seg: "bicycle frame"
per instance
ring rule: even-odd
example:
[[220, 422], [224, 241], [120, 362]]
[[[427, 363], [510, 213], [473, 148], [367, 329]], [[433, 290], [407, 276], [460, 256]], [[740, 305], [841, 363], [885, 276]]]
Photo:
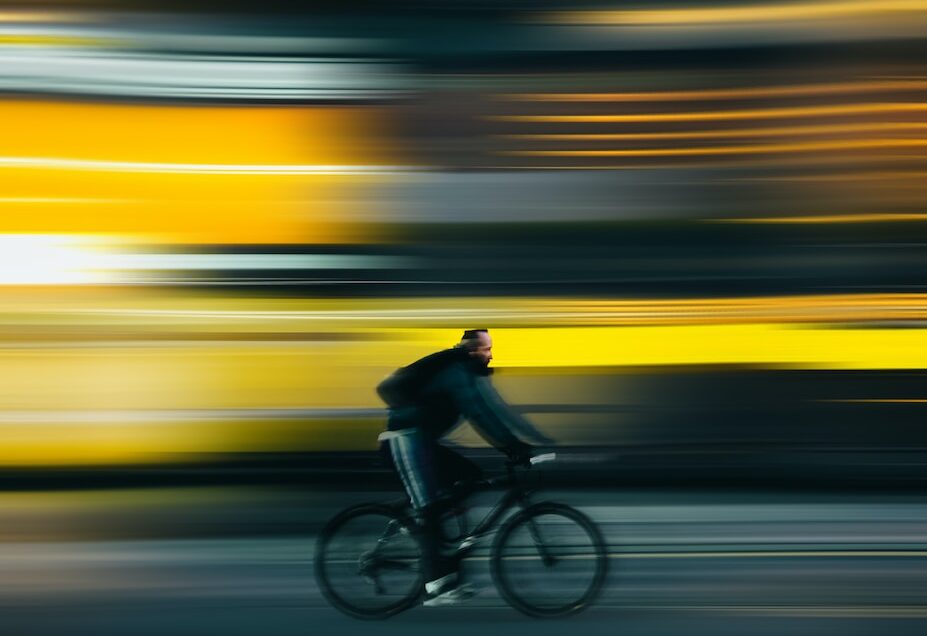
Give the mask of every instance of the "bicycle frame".
[[[517, 505], [524, 509], [531, 505], [530, 496], [534, 489], [524, 486], [517, 477], [514, 464], [506, 463], [507, 475], [476, 483], [473, 488], [454, 497], [454, 504], [461, 504], [475, 494], [504, 487], [506, 491], [474, 529], [461, 538], [457, 537], [452, 540], [442, 537], [446, 549], [457, 544], [449, 556], [459, 562], [473, 549], [479, 539], [489, 533], [511, 509]], [[373, 550], [362, 556], [358, 566], [358, 572], [374, 585], [377, 594], [383, 593], [379, 578], [379, 570], [409, 570], [416, 566], [412, 563], [401, 560], [383, 558], [380, 554], [381, 549], [401, 530], [400, 522], [393, 520], [385, 528]], [[552, 565], [557, 560], [549, 554], [538, 529], [533, 521], [529, 521], [529, 530], [542, 559], [548, 565]], [[408, 509], [408, 502], [395, 505], [404, 515]]]
[[[498, 531], [489, 551], [488, 559], [493, 580], [502, 597], [514, 608], [530, 616], [547, 617], [572, 615], [590, 605], [602, 589], [608, 569], [607, 547], [598, 529], [586, 515], [567, 505], [551, 502], [534, 503], [530, 498], [538, 486], [522, 478], [510, 462], [507, 476], [474, 483], [456, 485], [447, 510], [458, 513], [461, 533], [452, 539], [442, 532], [444, 558], [456, 560], [460, 564], [480, 538]], [[335, 607], [352, 616], [360, 618], [384, 618], [413, 607], [425, 591], [421, 538], [423, 529], [407, 500], [365, 504], [344, 511], [330, 522], [320, 535], [316, 551], [316, 576], [322, 591]], [[517, 576], [523, 560], [539, 561], [547, 567], [566, 559], [583, 559], [581, 565], [594, 575], [586, 584], [586, 577], [579, 577], [579, 588], [561, 571], [540, 571], [556, 582], [558, 598], [562, 587], [574, 587], [576, 594], [565, 598], [562, 605], [551, 605], [546, 601], [538, 603], [523, 594], [524, 580], [529, 582], [528, 588], [541, 580], [534, 570], [528, 570], [527, 578]], [[501, 495], [471, 532], [466, 531], [465, 505], [471, 496], [490, 489], [502, 489]], [[359, 575], [371, 585], [376, 596], [387, 595], [379, 607], [356, 603], [333, 583], [332, 572], [336, 581], [351, 583], [351, 577]], [[346, 525], [356, 519], [370, 520], [377, 515], [389, 520], [371, 528], [372, 535], [345, 530]], [[330, 549], [336, 537], [351, 546], [346, 554]], [[564, 544], [564, 528], [581, 533], [575, 543]], [[407, 571], [412, 577], [399, 575], [381, 578], [384, 573]], [[339, 569], [329, 572], [324, 563], [339, 563]], [[356, 566], [356, 573], [345, 572], [344, 565], [350, 570], [352, 563]], [[352, 550], [357, 547], [363, 548], [358, 558]], [[570, 547], [582, 548], [586, 552], [574, 553]], [[560, 519], [552, 523], [541, 520], [549, 517]], [[569, 549], [564, 555], [557, 553], [563, 546]], [[445, 528], [449, 519], [445, 516], [442, 521]], [[393, 542], [404, 535], [402, 542]]]
[[[531, 503], [529, 497], [534, 490], [522, 485], [516, 476], [515, 465], [511, 463], [506, 463], [507, 475], [480, 482], [472, 489], [454, 499], [455, 504], [464, 502], [475, 494], [506, 487], [506, 492], [474, 529], [463, 536], [449, 540], [445, 537], [441, 537], [446, 549], [459, 541], [452, 557], [460, 560], [476, 545], [478, 539], [488, 534], [499, 521], [516, 505], [526, 509]], [[391, 522], [380, 537], [374, 549], [367, 556], [362, 567], [368, 575], [371, 568], [408, 569], [408, 564], [386, 560], [379, 557], [380, 549], [399, 531], [396, 522]], [[407, 499], [393, 505], [404, 513], [409, 509]], [[532, 523], [531, 529], [536, 542], [542, 543]], [[543, 550], [543, 546], [539, 544], [539, 549]]]
[[460, 501], [464, 501], [474, 494], [502, 487], [508, 488], [504, 495], [490, 510], [474, 529], [465, 536], [457, 547], [455, 557], [459, 559], [472, 549], [479, 538], [488, 534], [497, 523], [516, 505], [526, 508], [531, 503], [529, 497], [532, 491], [521, 484], [516, 477], [513, 464], [507, 464], [508, 476], [489, 480], [480, 484], [472, 491], [466, 494]]

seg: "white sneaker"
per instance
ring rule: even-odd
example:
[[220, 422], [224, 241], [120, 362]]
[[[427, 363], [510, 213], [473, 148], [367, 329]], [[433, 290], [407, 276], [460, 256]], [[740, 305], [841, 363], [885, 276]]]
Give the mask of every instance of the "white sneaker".
[[440, 594], [433, 596], [428, 596], [423, 604], [426, 607], [438, 607], [459, 604], [475, 596], [477, 591], [469, 584], [462, 584]]
[[457, 604], [475, 596], [476, 592], [473, 587], [468, 584], [458, 584], [457, 578], [457, 574], [453, 573], [441, 578], [426, 584], [426, 598], [423, 605], [427, 607], [437, 607]]

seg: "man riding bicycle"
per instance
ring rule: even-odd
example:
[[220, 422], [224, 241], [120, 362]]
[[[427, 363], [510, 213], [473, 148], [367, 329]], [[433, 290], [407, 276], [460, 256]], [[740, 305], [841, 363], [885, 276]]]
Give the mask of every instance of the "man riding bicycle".
[[466, 330], [459, 344], [452, 348], [432, 354], [398, 370], [379, 385], [376, 391], [389, 407], [388, 430], [379, 436], [380, 450], [399, 475], [414, 508], [420, 513], [423, 523], [423, 563], [426, 597], [425, 605], [434, 606], [455, 603], [471, 596], [472, 592], [459, 584], [455, 563], [443, 561], [440, 552], [440, 518], [455, 482], [480, 480], [482, 471], [472, 462], [438, 442], [456, 426], [462, 417], [466, 418], [486, 441], [516, 461], [525, 461], [531, 457], [531, 447], [520, 436], [535, 444], [548, 445], [553, 443], [503, 401], [490, 382], [492, 353], [492, 341], [487, 329]]

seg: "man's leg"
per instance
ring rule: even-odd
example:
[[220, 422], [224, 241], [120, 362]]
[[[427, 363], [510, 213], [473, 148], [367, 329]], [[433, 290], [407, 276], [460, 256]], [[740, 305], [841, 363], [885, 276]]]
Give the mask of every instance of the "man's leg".
[[422, 516], [422, 569], [426, 584], [441, 580], [447, 573], [441, 558], [439, 533], [440, 513], [436, 504], [437, 496], [437, 481], [434, 470], [433, 455], [435, 445], [426, 442], [420, 432], [414, 428], [382, 434], [380, 440], [388, 445], [389, 451], [388, 455], [393, 467], [400, 477], [414, 509]]
[[[437, 457], [443, 447], [428, 441], [416, 430], [404, 430], [385, 433], [380, 439], [389, 444], [389, 457], [394, 468], [401, 478], [414, 508], [420, 513], [422, 520], [422, 541], [423, 545], [422, 566], [426, 595], [425, 605], [432, 606], [455, 604], [472, 596], [473, 592], [465, 586], [459, 586], [456, 562], [444, 560], [441, 553], [440, 520], [444, 507], [439, 497], [437, 466]], [[463, 462], [468, 461], [451, 451], [447, 451]]]
[[[453, 486], [461, 482], [472, 483], [483, 478], [482, 470], [473, 462], [452, 449], [440, 444], [435, 444], [432, 455], [434, 468], [439, 487], [439, 501], [431, 507], [437, 509], [435, 523], [440, 524], [440, 518], [448, 509], [447, 503], [461, 503], [456, 499], [447, 499], [448, 494], [458, 495]], [[426, 605], [436, 605], [453, 604], [471, 597], [476, 593], [471, 585], [464, 583], [460, 571], [460, 559], [455, 556], [442, 561], [441, 570], [455, 588], [443, 597], [426, 601]]]

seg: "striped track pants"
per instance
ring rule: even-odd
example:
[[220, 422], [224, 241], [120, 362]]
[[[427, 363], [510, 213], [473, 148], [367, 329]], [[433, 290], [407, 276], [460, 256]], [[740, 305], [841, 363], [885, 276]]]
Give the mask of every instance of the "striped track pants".
[[420, 430], [415, 427], [401, 430], [384, 432], [377, 439], [382, 443], [388, 444], [393, 463], [401, 479], [414, 508], [421, 509], [435, 501], [438, 495], [438, 486], [436, 482], [434, 468], [431, 464], [433, 459]]

